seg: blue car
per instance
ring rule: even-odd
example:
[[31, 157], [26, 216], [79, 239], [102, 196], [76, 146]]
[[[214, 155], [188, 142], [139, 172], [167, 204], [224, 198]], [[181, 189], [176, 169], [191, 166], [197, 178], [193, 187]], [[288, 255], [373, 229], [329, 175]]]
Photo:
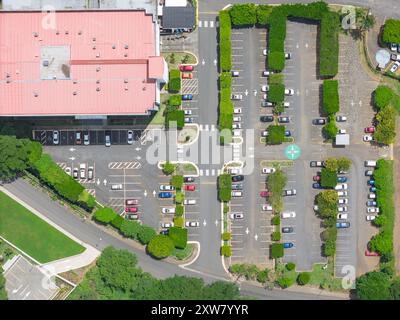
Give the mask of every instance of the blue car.
[[368, 183], [367, 181], [368, 185], [373, 186], [375, 185], [375, 180], [371, 180], [373, 179], [369, 180]]
[[285, 130], [285, 137], [291, 137], [291, 131], [289, 130]]
[[337, 182], [339, 183], [343, 183], [347, 182], [347, 177], [342, 176], [338, 176], [340, 177], [337, 177]]
[[368, 200], [366, 204], [369, 208], [370, 207], [377, 206], [377, 202], [376, 201]]
[[294, 247], [294, 244], [291, 242], [285, 242], [284, 244], [283, 242], [283, 247], [286, 248], [290, 248]]
[[172, 198], [172, 193], [170, 192], [160, 192], [158, 196], [160, 197], [158, 198]]
[[377, 188], [373, 186], [371, 186], [369, 190], [371, 191], [369, 192], [376, 192], [377, 190]]
[[192, 100], [193, 99], [193, 95], [191, 94], [185, 94], [183, 95], [182, 96], [182, 100]]
[[313, 183], [312, 187], [315, 189], [322, 189], [322, 186], [318, 183]]
[[337, 222], [336, 224], [336, 228], [349, 228], [350, 226], [350, 222]]

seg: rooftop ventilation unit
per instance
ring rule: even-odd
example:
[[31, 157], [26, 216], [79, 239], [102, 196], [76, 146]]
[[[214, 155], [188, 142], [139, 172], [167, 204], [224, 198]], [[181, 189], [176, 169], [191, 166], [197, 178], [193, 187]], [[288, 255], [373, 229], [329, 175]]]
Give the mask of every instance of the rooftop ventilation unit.
[[42, 63], [44, 67], [48, 67], [49, 65], [49, 61], [47, 60], [43, 60], [43, 63]]
[[37, 32], [33, 32], [33, 36], [36, 37], [38, 37], [38, 33]]
[[69, 33], [68, 29], [67, 31], [66, 29], [65, 34], [68, 35]]
[[93, 36], [92, 41], [95, 42], [96, 40], [95, 36], [94, 38]]
[[112, 49], [116, 49], [116, 46], [114, 45], [112, 45]]
[[124, 48], [127, 49], [130, 47], [127, 45], [125, 45]]
[[100, 87], [97, 87], [96, 90], [97, 91], [99, 92], [100, 91]]
[[124, 79], [124, 83], [128, 83], [128, 79]]
[[77, 80], [73, 80], [73, 84], [77, 84]]
[[124, 54], [124, 57], [128, 57], [128, 54]]
[[74, 90], [73, 95], [76, 96], [77, 94], [76, 90], [75, 92]]
[[38, 97], [38, 93], [36, 92], [32, 93], [34, 94], [34, 97]]
[[58, 34], [60, 33], [57, 29], [56, 34], [56, 35], [60, 35]]
[[82, 30], [78, 31], [78, 35], [82, 35], [82, 31], [80, 31]]
[[98, 59], [100, 57], [100, 53], [97, 53], [96, 56]]
[[96, 68], [96, 72], [98, 72], [102, 69], [99, 67], [98, 67]]
[[100, 80], [96, 80], [96, 84], [99, 84], [100, 82]]
[[124, 90], [125, 88], [125, 91], [128, 91], [128, 86], [125, 86]]

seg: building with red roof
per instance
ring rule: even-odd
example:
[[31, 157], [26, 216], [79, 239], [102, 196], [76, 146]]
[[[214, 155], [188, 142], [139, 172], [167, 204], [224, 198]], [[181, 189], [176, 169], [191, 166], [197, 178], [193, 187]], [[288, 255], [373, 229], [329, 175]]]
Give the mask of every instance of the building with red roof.
[[69, 116], [82, 117], [148, 115], [151, 110], [157, 110], [160, 100], [160, 86], [168, 80], [168, 66], [159, 52], [159, 27], [153, 17], [142, 10], [102, 11], [59, 11], [54, 13], [38, 12], [0, 12], [0, 116]]

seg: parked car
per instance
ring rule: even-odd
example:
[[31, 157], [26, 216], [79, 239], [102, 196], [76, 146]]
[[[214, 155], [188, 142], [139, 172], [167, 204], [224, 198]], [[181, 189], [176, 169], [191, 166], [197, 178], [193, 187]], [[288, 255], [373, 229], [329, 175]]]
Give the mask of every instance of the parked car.
[[339, 197], [344, 197], [348, 196], [348, 191], [339, 191], [337, 192], [338, 196]]
[[371, 135], [363, 135], [363, 141], [365, 142], [369, 142], [373, 141], [373, 136]]
[[168, 235], [169, 233], [169, 229], [162, 229], [161, 231], [160, 229], [160, 234], [163, 235]]
[[77, 145], [81, 145], [82, 143], [82, 133], [81, 131], [77, 131], [75, 134], [75, 142]]
[[262, 205], [262, 210], [265, 211], [272, 211], [273, 209], [273, 207], [269, 204], [266, 204]]
[[390, 43], [389, 46], [390, 50], [396, 52], [397, 50], [397, 44], [393, 43]]
[[369, 127], [366, 127], [364, 130], [365, 133], [374, 133], [375, 131], [375, 127], [371, 127], [373, 126]]
[[346, 134], [347, 133], [346, 129], [339, 129], [338, 132], [338, 134]]
[[320, 181], [321, 180], [321, 176], [320, 175], [316, 175], [314, 176], [313, 177], [313, 181]]
[[182, 96], [182, 100], [192, 100], [193, 99], [193, 95], [191, 94], [183, 94]]
[[244, 175], [234, 175], [236, 176], [232, 176], [232, 181], [235, 182], [239, 182], [244, 180]]
[[293, 211], [289, 211], [287, 212], [283, 212], [281, 216], [283, 219], [290, 218], [294, 218], [296, 217], [296, 213]]
[[195, 182], [195, 178], [193, 177], [184, 177], [184, 182], [186, 183], [190, 183]]
[[162, 209], [162, 213], [165, 214], [175, 214], [175, 207], [163, 207]]
[[109, 131], [105, 131], [105, 145], [106, 147], [110, 147], [111, 145], [111, 132]]
[[373, 170], [366, 170], [365, 172], [365, 176], [373, 176]]
[[88, 169], [88, 179], [91, 180], [93, 179], [94, 175], [94, 168], [93, 166], [89, 166]]
[[347, 181], [347, 177], [342, 176], [338, 176], [337, 178], [337, 182], [340, 183], [348, 182]]
[[173, 195], [172, 192], [159, 192], [158, 196], [160, 197], [158, 198], [172, 198]]
[[111, 190], [121, 190], [123, 189], [123, 185], [121, 184], [112, 184], [111, 186]]
[[310, 167], [324, 167], [324, 163], [321, 161], [310, 161]]
[[78, 178], [78, 174], [79, 174], [78, 168], [74, 168], [73, 171], [73, 178], [77, 179]]
[[312, 123], [315, 125], [324, 125], [326, 122], [326, 120], [322, 118], [316, 118], [318, 119], [313, 119]]
[[170, 228], [174, 226], [174, 223], [172, 222], [163, 222], [162, 224], [161, 222], [161, 227], [164, 228]]
[[290, 107], [290, 102], [284, 101], [283, 104], [284, 107]]
[[261, 91], [264, 92], [268, 92], [269, 90], [269, 86], [267, 85], [262, 85], [261, 87]]
[[231, 99], [234, 100], [242, 100], [243, 97], [242, 94], [232, 94]]
[[288, 88], [289, 89], [285, 89], [284, 94], [285, 92], [285, 95], [289, 96], [293, 96], [294, 94], [294, 89]]
[[343, 184], [338, 184], [335, 186], [335, 190], [347, 190], [348, 186], [346, 183], [341, 183]]
[[285, 59], [291, 59], [292, 55], [292, 53], [285, 53]]
[[312, 186], [314, 189], [322, 189], [322, 187], [320, 183], [313, 183]]
[[376, 199], [376, 194], [374, 193], [369, 193], [368, 195], [368, 199]]
[[297, 194], [297, 190], [295, 189], [285, 189], [287, 190], [283, 190], [283, 196], [292, 196]]
[[367, 213], [379, 213], [379, 208], [377, 207], [367, 207]]
[[232, 128], [233, 129], [241, 129], [242, 128], [241, 123], [233, 123]]
[[273, 103], [265, 100], [262, 100], [261, 103], [261, 107], [273, 107]]
[[185, 224], [186, 227], [199, 227], [200, 224], [199, 221], [186, 221]]
[[59, 131], [57, 130], [53, 130], [53, 143], [54, 145], [58, 145], [59, 143]]
[[336, 228], [349, 228], [350, 226], [350, 222], [346, 222], [348, 221], [344, 222], [336, 222]]
[[186, 205], [196, 205], [197, 202], [196, 199], [184, 199], [184, 200], [183, 204]]
[[374, 169], [377, 165], [377, 162], [373, 160], [368, 160], [364, 161], [364, 163], [365, 167], [374, 167]]
[[233, 167], [229, 168], [228, 167], [227, 171], [229, 174], [236, 175], [241, 174], [243, 170], [240, 168], [234, 167], [232, 168]]
[[238, 77], [239, 75], [239, 71], [233, 71], [231, 72], [232, 76], [233, 77]]
[[243, 190], [243, 184], [242, 184], [238, 183], [240, 184], [232, 184], [232, 190]]
[[282, 117], [278, 117], [278, 122], [281, 123], [288, 123], [290, 122], [290, 118], [288, 117], [280, 116]]
[[285, 134], [284, 132], [285, 137], [291, 137], [291, 131], [289, 130], [285, 130]]
[[88, 133], [87, 131], [83, 133], [83, 137], [84, 145], [89, 145], [90, 143], [89, 131]]
[[241, 191], [234, 190], [236, 191], [231, 191], [231, 196], [234, 197], [241, 197], [243, 196], [243, 192]]
[[241, 117], [239, 116], [234, 116], [233, 119], [234, 122], [241, 122]]
[[127, 133], [127, 142], [129, 145], [133, 144], [134, 139], [133, 138], [133, 132], [132, 130], [128, 130]]
[[186, 73], [182, 73], [182, 79], [192, 79], [193, 78], [193, 74], [192, 73], [188, 73], [184, 72]]
[[400, 59], [400, 55], [398, 54], [392, 53], [391, 56], [390, 54], [391, 60], [395, 61], [399, 61]]
[[192, 110], [188, 109], [185, 109], [184, 111], [184, 115], [192, 115], [193, 114]]
[[377, 252], [369, 251], [367, 248], [365, 251], [365, 256], [379, 256], [381, 255]]
[[318, 205], [314, 205], [313, 208], [313, 210], [317, 212], [319, 209]]
[[348, 204], [349, 201], [348, 198], [339, 198], [338, 200], [338, 204]]
[[136, 205], [140, 202], [136, 199], [126, 199], [125, 202], [126, 207], [127, 206]]
[[266, 71], [262, 71], [262, 75], [263, 77], [267, 77], [275, 73], [272, 71], [264, 70]]
[[398, 69], [400, 65], [400, 61], [395, 61], [391, 68], [390, 67], [390, 72], [395, 73]]
[[338, 208], [338, 212], [347, 212], [348, 211], [348, 207], [346, 206], [339, 206]]
[[242, 113], [242, 109], [240, 108], [234, 108], [234, 114], [241, 114]]
[[371, 221], [375, 220], [377, 216], [375, 215], [367, 215], [366, 218], [367, 221]]
[[136, 207], [126, 207], [125, 209], [125, 213], [126, 212], [136, 213], [138, 210], [138, 208]]
[[269, 115], [265, 116], [261, 116], [260, 119], [261, 122], [270, 122], [274, 121], [274, 117], [272, 115]]
[[86, 164], [80, 164], [80, 168], [79, 173], [80, 171], [80, 177], [81, 179], [85, 179], [86, 177]]
[[232, 213], [231, 212], [230, 217], [232, 220], [243, 219], [244, 217], [243, 213]]
[[372, 200], [368, 200], [366, 203], [367, 206], [370, 207], [377, 206], [377, 202]]
[[340, 213], [337, 215], [337, 219], [340, 220], [347, 220], [348, 218], [348, 214], [346, 213]]
[[139, 214], [137, 213], [127, 213], [125, 216], [126, 219], [131, 220], [138, 220], [139, 218]]
[[263, 51], [262, 52], [264, 56], [267, 56], [267, 49], [263, 49]]
[[293, 233], [294, 229], [293, 227], [282, 227], [282, 233]]
[[185, 117], [184, 120], [185, 123], [193, 123], [194, 122], [194, 118], [190, 117]]
[[191, 65], [181, 65], [180, 67], [180, 71], [182, 72], [186, 72], [190, 71], [189, 72], [194, 70], [194, 67]]
[[262, 168], [262, 173], [264, 174], [268, 174], [276, 172], [276, 168], [270, 167], [266, 167]]
[[160, 185], [159, 188], [161, 191], [172, 191], [176, 189], [171, 185]]
[[371, 186], [369, 189], [370, 192], [376, 192], [377, 190], [378, 189], [374, 186]]
[[195, 185], [185, 185], [184, 190], [187, 191], [195, 191], [196, 188]]
[[347, 121], [347, 117], [345, 116], [336, 116], [336, 121], [339, 122], [346, 122]]
[[291, 242], [285, 242], [284, 241], [283, 246], [285, 249], [294, 247], [294, 244]]
[[265, 190], [267, 191], [262, 191], [261, 190], [260, 195], [262, 198], [266, 198], [270, 197], [271, 193], [272, 192]]

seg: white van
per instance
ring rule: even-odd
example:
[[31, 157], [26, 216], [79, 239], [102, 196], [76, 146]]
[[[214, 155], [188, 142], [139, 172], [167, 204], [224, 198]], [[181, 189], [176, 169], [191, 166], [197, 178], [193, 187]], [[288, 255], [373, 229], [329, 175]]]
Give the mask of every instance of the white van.
[[368, 195], [368, 199], [376, 199], [376, 194], [374, 193], [369, 193]]
[[184, 205], [194, 205], [196, 204], [196, 200], [194, 199], [185, 199], [184, 201]]
[[296, 213], [292, 211], [288, 212], [283, 212], [282, 214], [282, 218], [294, 218], [296, 217]]
[[377, 165], [376, 161], [371, 160], [367, 160], [364, 162], [366, 168], [367, 167], [376, 167]]
[[263, 206], [262, 204], [262, 210], [265, 211], [272, 211], [273, 210], [272, 206], [268, 204], [264, 204]]
[[123, 188], [122, 184], [115, 184], [111, 185], [111, 190], [122, 190]]

